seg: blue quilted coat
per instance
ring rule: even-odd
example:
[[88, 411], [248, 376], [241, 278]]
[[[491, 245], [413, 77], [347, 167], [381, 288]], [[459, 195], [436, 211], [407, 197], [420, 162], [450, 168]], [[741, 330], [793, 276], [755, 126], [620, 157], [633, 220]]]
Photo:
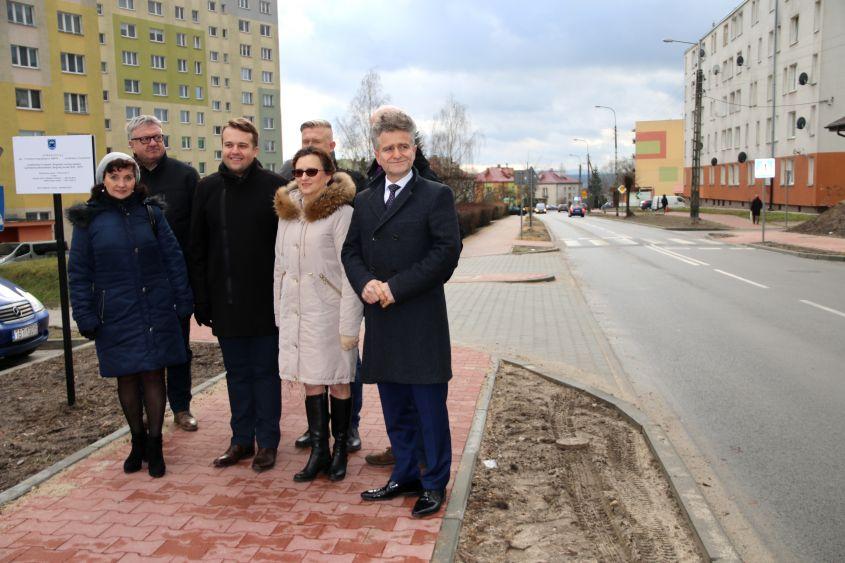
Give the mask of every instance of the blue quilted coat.
[[78, 204], [68, 209], [67, 217], [74, 226], [68, 269], [70, 296], [74, 319], [80, 331], [96, 331], [95, 343], [102, 377], [112, 377], [159, 369], [169, 365], [184, 363], [187, 359], [179, 320], [192, 314], [193, 301], [184, 260], [178, 243], [163, 214], [162, 205], [158, 200], [134, 194], [124, 200], [118, 200], [101, 193], [84, 204]]

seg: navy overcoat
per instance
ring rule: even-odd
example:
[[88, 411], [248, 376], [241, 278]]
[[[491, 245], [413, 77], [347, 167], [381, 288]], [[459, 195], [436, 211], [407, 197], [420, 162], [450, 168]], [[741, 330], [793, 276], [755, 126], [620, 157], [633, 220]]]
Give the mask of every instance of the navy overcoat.
[[190, 315], [194, 306], [184, 259], [177, 241], [164, 216], [160, 203], [154, 198], [144, 199], [135, 193], [125, 200], [117, 200], [105, 194], [99, 194], [86, 203], [76, 205], [68, 210], [68, 217], [74, 227], [68, 269], [70, 295], [74, 319], [80, 331], [96, 331], [95, 343], [102, 377], [113, 377], [158, 369], [187, 361], [179, 319]]
[[413, 178], [400, 192], [392, 206], [385, 211], [384, 198], [384, 175], [377, 176], [367, 189], [356, 195], [352, 220], [342, 252], [342, 261], [348, 278], [359, 298], [365, 285], [373, 279], [387, 281], [396, 302], [383, 310], [378, 303], [364, 307], [365, 331], [361, 379], [366, 383], [436, 384], [451, 380], [451, 351], [444, 286], [456, 268], [462, 247], [453, 193], [448, 186], [422, 177], [414, 170]]

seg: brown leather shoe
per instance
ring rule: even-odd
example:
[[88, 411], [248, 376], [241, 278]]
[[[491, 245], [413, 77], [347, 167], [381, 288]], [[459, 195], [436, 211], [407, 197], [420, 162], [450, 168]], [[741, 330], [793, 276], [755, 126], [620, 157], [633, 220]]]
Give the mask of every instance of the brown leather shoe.
[[234, 465], [240, 461], [240, 460], [249, 458], [255, 455], [255, 449], [253, 445], [245, 446], [238, 444], [231, 444], [224, 454], [214, 459], [213, 464], [216, 467], [228, 467]]
[[266, 471], [274, 467], [276, 460], [277, 452], [277, 448], [258, 448], [257, 454], [255, 456], [252, 463], [252, 469], [258, 472]]
[[182, 430], [192, 432], [197, 431], [198, 427], [197, 419], [193, 416], [189, 410], [174, 413], [174, 422], [176, 426]]
[[395, 458], [392, 452], [392, 447], [387, 447], [385, 451], [381, 453], [371, 454], [366, 455], [365, 458], [366, 463], [375, 466], [387, 466], [395, 464]]

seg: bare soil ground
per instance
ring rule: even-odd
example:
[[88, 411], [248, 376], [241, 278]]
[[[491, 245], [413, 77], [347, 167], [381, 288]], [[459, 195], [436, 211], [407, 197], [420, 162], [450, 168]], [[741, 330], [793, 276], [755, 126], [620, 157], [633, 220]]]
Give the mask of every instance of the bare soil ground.
[[792, 228], [788, 229], [791, 232], [796, 232], [806, 234], [833, 236], [845, 238], [845, 201], [843, 201], [816, 217]]
[[635, 212], [631, 217], [625, 217], [623, 210], [618, 217], [611, 211], [605, 214], [594, 210], [592, 214], [598, 217], [630, 222], [669, 229], [691, 229], [713, 231], [729, 229], [725, 225], [705, 220], [699, 220], [698, 224], [691, 221], [688, 213], [676, 212], [671, 212], [664, 214], [661, 212]]
[[[10, 487], [125, 425], [125, 420], [118, 402], [115, 379], [100, 378], [95, 350], [92, 345], [83, 349], [74, 349], [74, 362], [76, 403], [73, 407], [67, 406], [64, 360], [62, 355], [40, 363], [26, 365], [3, 375], [3, 392], [0, 399], [0, 492]], [[192, 343], [191, 347], [194, 354], [192, 368], [192, 384], [196, 385], [224, 371], [218, 344]]]
[[532, 219], [530, 228], [528, 217], [523, 218], [523, 224], [520, 239], [534, 241], [551, 241], [551, 238], [544, 224], [540, 220], [535, 217]]
[[[702, 561], [693, 536], [670, 491], [669, 484], [639, 431], [613, 410], [585, 394], [548, 381], [521, 368], [505, 365], [498, 374], [457, 552], [458, 562], [525, 561]], [[495, 460], [497, 468], [487, 469], [484, 460]]]

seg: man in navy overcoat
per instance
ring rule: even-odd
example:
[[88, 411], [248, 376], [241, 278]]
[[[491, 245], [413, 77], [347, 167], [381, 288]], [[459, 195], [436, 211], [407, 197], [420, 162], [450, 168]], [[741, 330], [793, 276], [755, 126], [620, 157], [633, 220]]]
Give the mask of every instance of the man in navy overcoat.
[[[362, 492], [364, 500], [384, 500], [407, 494], [420, 495], [411, 513], [417, 518], [440, 511], [449, 477], [451, 461], [451, 440], [446, 402], [451, 371], [451, 352], [444, 287], [457, 265], [461, 249], [461, 243], [453, 193], [449, 187], [421, 177], [413, 167], [416, 128], [412, 118], [397, 110], [382, 113], [373, 125], [372, 136], [378, 162], [385, 172], [371, 181], [368, 188], [356, 196], [352, 221], [342, 252], [342, 261], [350, 282], [365, 303], [365, 331], [362, 372], [362, 382], [378, 384], [387, 433], [397, 462], [385, 487]], [[416, 459], [415, 445], [418, 432], [423, 437], [425, 460]], [[419, 462], [425, 463], [427, 470], [420, 476]]]

